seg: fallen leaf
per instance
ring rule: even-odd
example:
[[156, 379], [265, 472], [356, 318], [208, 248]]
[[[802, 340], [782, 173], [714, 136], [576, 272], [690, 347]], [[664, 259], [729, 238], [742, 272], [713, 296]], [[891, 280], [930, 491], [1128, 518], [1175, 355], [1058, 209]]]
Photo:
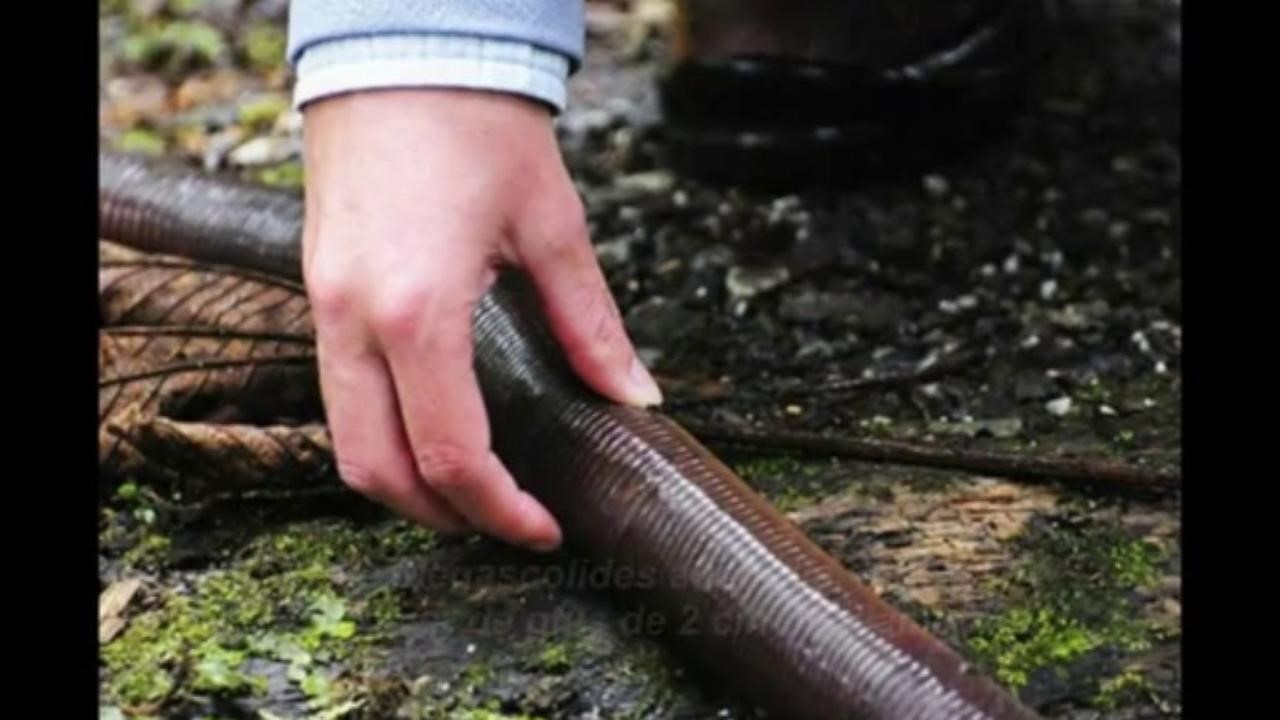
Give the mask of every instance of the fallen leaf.
[[114, 582], [100, 594], [99, 605], [99, 643], [104, 644], [111, 642], [128, 624], [124, 614], [129, 605], [143, 585], [141, 578], [129, 578]]

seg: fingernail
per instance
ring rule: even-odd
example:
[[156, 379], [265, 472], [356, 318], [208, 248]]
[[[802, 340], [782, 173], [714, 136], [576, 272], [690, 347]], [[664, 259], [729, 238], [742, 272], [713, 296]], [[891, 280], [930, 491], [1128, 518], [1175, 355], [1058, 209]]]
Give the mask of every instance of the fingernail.
[[631, 402], [642, 407], [648, 407], [662, 405], [663, 399], [660, 388], [638, 356], [633, 356], [629, 377]]
[[559, 527], [555, 520], [550, 514], [537, 500], [527, 493], [521, 493], [525, 506], [524, 510], [528, 518], [534, 518], [535, 526], [542, 526], [542, 532], [531, 533], [534, 537], [526, 542], [527, 547], [538, 552], [550, 552], [561, 546], [562, 538]]

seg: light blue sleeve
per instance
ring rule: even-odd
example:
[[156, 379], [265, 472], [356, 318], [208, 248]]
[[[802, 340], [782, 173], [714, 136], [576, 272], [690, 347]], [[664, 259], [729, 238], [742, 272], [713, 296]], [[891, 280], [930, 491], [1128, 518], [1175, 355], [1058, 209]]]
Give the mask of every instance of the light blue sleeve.
[[330, 95], [367, 89], [395, 87], [460, 87], [517, 93], [545, 102], [558, 112], [565, 107], [568, 77], [581, 63], [584, 41], [583, 0], [293, 0], [290, 5], [288, 59], [298, 75], [293, 98], [296, 106]]

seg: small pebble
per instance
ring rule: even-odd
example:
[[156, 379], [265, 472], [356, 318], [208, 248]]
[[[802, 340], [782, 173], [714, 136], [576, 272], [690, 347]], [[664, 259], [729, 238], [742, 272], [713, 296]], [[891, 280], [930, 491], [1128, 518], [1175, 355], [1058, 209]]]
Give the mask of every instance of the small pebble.
[[1109, 405], [1104, 404], [1099, 407], [1099, 413], [1104, 416], [1113, 417], [1117, 415], [1117, 411]]
[[1123, 175], [1128, 175], [1137, 171], [1138, 167], [1137, 161], [1130, 157], [1126, 156], [1118, 156], [1112, 159], [1111, 168], [1116, 174]]
[[1145, 334], [1141, 331], [1135, 331], [1131, 337], [1131, 342], [1133, 342], [1143, 354], [1149, 354], [1151, 351], [1151, 345]]
[[1108, 214], [1103, 208], [1088, 208], [1079, 214], [1079, 219], [1082, 224], [1095, 228], [1099, 228], [1107, 224], [1109, 218]]
[[675, 185], [675, 177], [671, 172], [663, 170], [652, 171], [636, 173], [619, 177], [615, 180], [615, 184], [619, 189], [646, 194], [656, 194], [668, 192]]
[[300, 144], [297, 139], [286, 137], [257, 137], [241, 145], [231, 152], [228, 159], [231, 164], [239, 166], [254, 166], [274, 164], [295, 158], [300, 153]]
[[934, 198], [940, 198], [946, 195], [949, 190], [949, 184], [945, 177], [935, 174], [925, 175], [922, 180], [922, 184], [927, 193]]
[[794, 404], [790, 404], [785, 407], [786, 414], [793, 416], [800, 416], [803, 412], [803, 407], [799, 405]]
[[602, 267], [607, 270], [621, 266], [627, 263], [631, 257], [631, 243], [628, 237], [604, 242], [595, 245], [595, 253]]
[[1057, 417], [1062, 417], [1068, 414], [1072, 407], [1072, 399], [1067, 396], [1063, 396], [1049, 401], [1045, 404], [1045, 409], [1051, 414]]
[[730, 269], [726, 275], [725, 284], [731, 298], [743, 300], [748, 299], [778, 287], [787, 281], [791, 275], [786, 267], [775, 267], [753, 268], [737, 266]]
[[1039, 291], [1041, 299], [1047, 301], [1051, 300], [1056, 294], [1058, 286], [1056, 281], [1052, 279], [1048, 279], [1041, 283]]

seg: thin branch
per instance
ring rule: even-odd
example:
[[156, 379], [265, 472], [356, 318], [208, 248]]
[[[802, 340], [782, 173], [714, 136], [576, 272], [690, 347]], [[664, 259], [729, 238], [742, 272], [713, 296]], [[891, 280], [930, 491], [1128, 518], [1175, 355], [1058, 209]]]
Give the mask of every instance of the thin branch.
[[1034, 479], [1078, 483], [1101, 483], [1134, 489], [1176, 491], [1181, 490], [1181, 474], [1178, 470], [1143, 467], [1098, 457], [1053, 457], [1001, 454], [969, 450], [962, 450], [898, 441], [837, 437], [805, 432], [717, 428], [697, 423], [681, 423], [693, 434], [706, 443], [744, 446], [788, 452], [817, 453], [879, 463], [923, 466], [999, 476], [1023, 480]]

